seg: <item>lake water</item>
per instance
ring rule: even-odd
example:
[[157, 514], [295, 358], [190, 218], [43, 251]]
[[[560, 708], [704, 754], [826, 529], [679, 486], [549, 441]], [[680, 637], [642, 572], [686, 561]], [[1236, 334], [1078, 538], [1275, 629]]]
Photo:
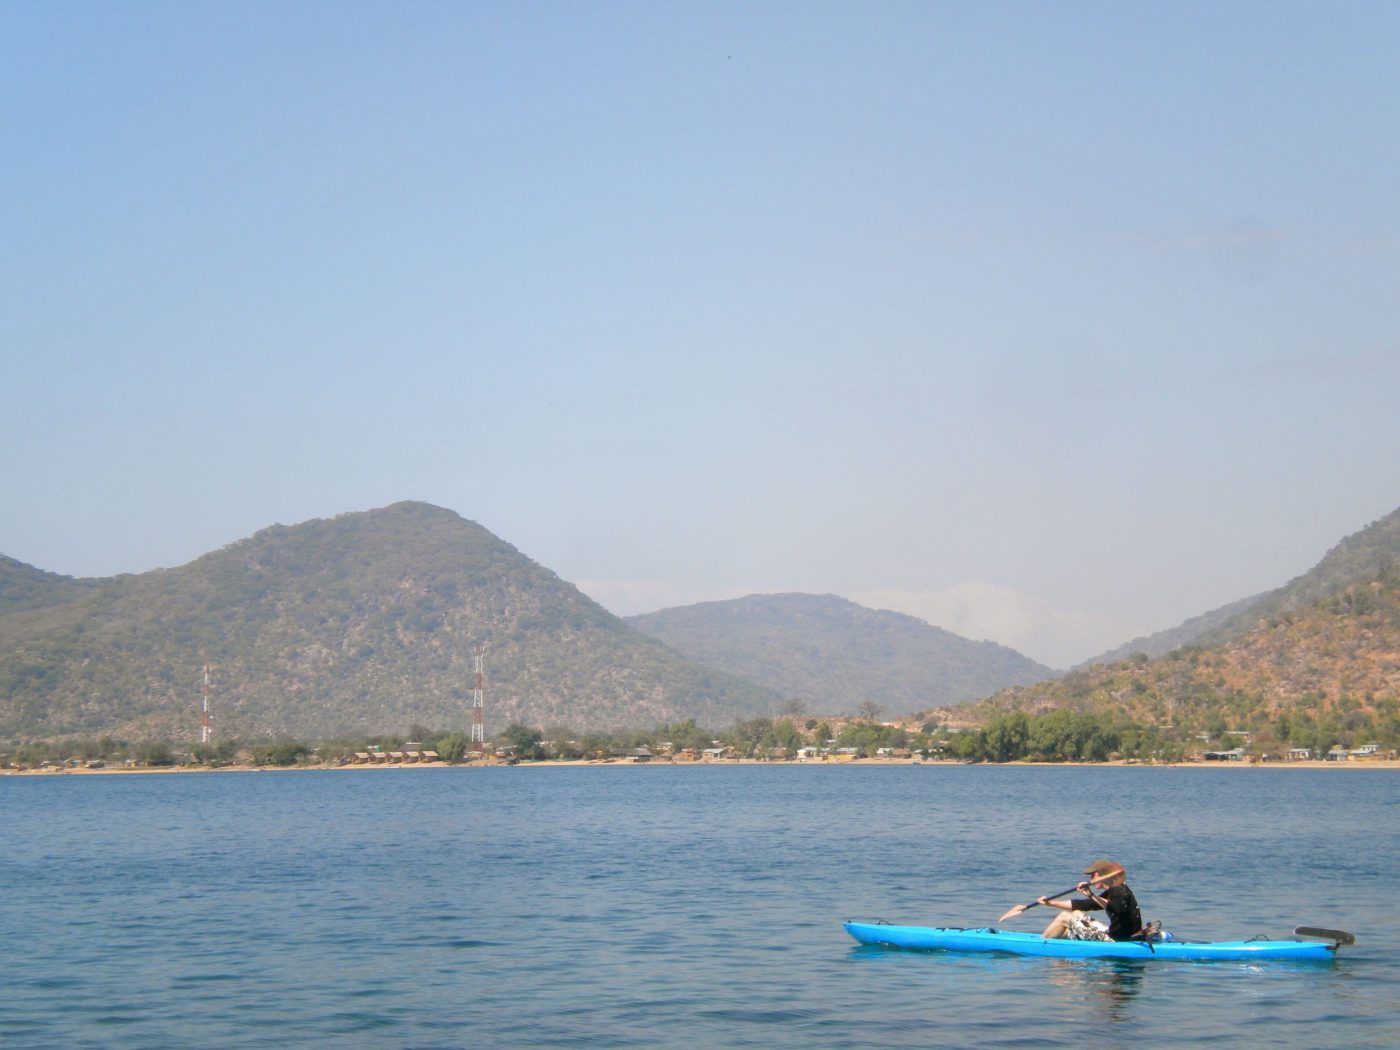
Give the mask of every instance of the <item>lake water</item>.
[[[942, 766], [869, 767], [573, 767], [0, 778], [0, 809], [7, 845], [0, 892], [0, 1043], [7, 1047], [272, 1047], [304, 1042], [345, 1047], [827, 1047], [1245, 1045], [1392, 1047], [1400, 1044], [1400, 776], [1393, 772]], [[839, 926], [848, 916], [933, 925], [989, 925], [1012, 904], [1073, 885], [1085, 863], [1101, 855], [1124, 861], [1144, 913], [1185, 938], [1284, 936], [1301, 924], [1353, 930], [1359, 942], [1333, 962], [1260, 964], [1080, 961], [909, 953], [857, 947]], [[1036, 908], [1008, 927], [1036, 931], [1048, 917]]]

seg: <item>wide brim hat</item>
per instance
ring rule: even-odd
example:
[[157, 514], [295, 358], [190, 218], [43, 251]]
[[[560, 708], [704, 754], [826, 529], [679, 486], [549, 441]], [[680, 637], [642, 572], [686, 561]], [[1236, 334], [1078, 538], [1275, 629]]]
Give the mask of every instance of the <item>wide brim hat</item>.
[[1106, 859], [1097, 859], [1085, 869], [1084, 874], [1089, 875], [1100, 876], [1124, 871], [1122, 864]]

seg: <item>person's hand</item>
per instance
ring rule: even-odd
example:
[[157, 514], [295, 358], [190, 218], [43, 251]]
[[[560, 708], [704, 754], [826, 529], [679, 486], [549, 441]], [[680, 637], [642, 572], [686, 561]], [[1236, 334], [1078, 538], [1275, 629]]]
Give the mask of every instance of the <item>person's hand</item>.
[[1090, 895], [1091, 887], [1091, 883], [1087, 881], [1083, 881], [1078, 884], [1077, 887], [1078, 892], [1086, 896]]
[[1037, 903], [1041, 905], [1050, 905], [1051, 901], [1045, 896], [1037, 897]]

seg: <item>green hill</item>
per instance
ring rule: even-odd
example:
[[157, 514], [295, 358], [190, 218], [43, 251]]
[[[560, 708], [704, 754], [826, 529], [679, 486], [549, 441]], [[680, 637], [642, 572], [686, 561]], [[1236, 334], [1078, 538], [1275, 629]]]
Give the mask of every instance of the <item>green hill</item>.
[[1172, 727], [1180, 736], [1245, 729], [1267, 743], [1317, 747], [1363, 743], [1362, 737], [1376, 736], [1392, 742], [1400, 740], [1400, 514], [1399, 510], [1342, 541], [1310, 571], [1196, 636], [1195, 642], [1154, 659], [1144, 652], [1121, 661], [1080, 668], [1053, 682], [1005, 691], [972, 705], [929, 713], [955, 724], [976, 725], [1009, 713], [1043, 714], [1062, 709], [1153, 726]]
[[1311, 608], [1349, 589], [1394, 578], [1400, 566], [1400, 508], [1363, 529], [1343, 539], [1312, 569], [1280, 588], [1262, 596], [1219, 625], [1201, 634], [1192, 644], [1211, 646], [1238, 638], [1261, 620], [1292, 615]]
[[891, 713], [909, 712], [933, 705], [974, 699], [1013, 684], [1026, 684], [1053, 677], [1057, 673], [1002, 645], [971, 641], [905, 614], [872, 610], [832, 595], [779, 594], [696, 604], [628, 618], [628, 622], [693, 660], [763, 684], [784, 695], [802, 699], [812, 710], [853, 713], [862, 703], [873, 703]]
[[1274, 591], [1244, 599], [1188, 620], [1174, 628], [1134, 640], [1079, 665], [1076, 669], [1123, 660], [1141, 654], [1158, 657], [1185, 645], [1208, 646], [1225, 643], [1247, 632], [1260, 620], [1300, 611], [1353, 584], [1370, 582], [1390, 572], [1400, 560], [1400, 509], [1339, 542], [1314, 568]]
[[1105, 653], [1076, 665], [1076, 670], [1099, 664], [1115, 663], [1142, 654], [1149, 656], [1161, 656], [1185, 645], [1192, 644], [1228, 622], [1257, 603], [1264, 596], [1256, 595], [1191, 618], [1176, 627], [1134, 639]]
[[197, 735], [202, 664], [213, 664], [215, 727], [221, 735], [405, 732], [412, 723], [451, 729], [469, 724], [475, 646], [486, 645], [488, 733], [515, 721], [599, 729], [693, 718], [712, 724], [772, 711], [781, 699], [769, 690], [699, 667], [635, 630], [477, 524], [437, 507], [412, 502], [289, 527], [277, 525], [179, 568], [100, 580], [69, 581], [11, 561], [0, 567], [0, 736], [12, 738], [107, 733], [190, 739]]
[[96, 581], [80, 580], [44, 571], [0, 554], [0, 616], [13, 612], [51, 607], [71, 601], [92, 590], [96, 585]]

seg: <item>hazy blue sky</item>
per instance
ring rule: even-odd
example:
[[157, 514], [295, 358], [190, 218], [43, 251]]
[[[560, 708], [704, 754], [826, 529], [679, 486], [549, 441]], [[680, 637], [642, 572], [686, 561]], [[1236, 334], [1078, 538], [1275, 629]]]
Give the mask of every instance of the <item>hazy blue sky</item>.
[[177, 565], [267, 526], [423, 498], [474, 519], [621, 614], [759, 591], [824, 591], [915, 614], [1060, 666], [1297, 576], [1342, 537], [1400, 505], [1400, 3], [25, 3], [0, 4], [0, 553], [67, 575], [104, 575]]

